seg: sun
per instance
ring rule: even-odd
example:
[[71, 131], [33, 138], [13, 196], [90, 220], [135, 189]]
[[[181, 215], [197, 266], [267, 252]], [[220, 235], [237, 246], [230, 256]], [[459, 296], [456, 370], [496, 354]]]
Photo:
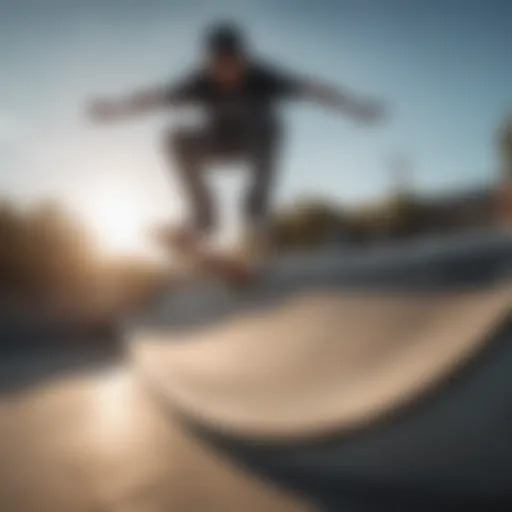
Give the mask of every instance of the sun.
[[96, 195], [89, 203], [82, 208], [82, 213], [96, 238], [101, 252], [111, 256], [124, 255], [141, 255], [148, 250], [145, 234], [149, 221], [140, 202], [134, 193], [124, 190], [113, 190]]

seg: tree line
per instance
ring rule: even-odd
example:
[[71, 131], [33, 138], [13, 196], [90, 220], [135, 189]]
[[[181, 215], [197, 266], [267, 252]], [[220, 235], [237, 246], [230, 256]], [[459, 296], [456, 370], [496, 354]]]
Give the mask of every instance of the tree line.
[[379, 239], [399, 239], [427, 231], [435, 225], [436, 221], [434, 209], [424, 201], [412, 195], [402, 194], [380, 202], [351, 209], [343, 208], [335, 202], [322, 198], [305, 198], [283, 209], [275, 215], [270, 227], [271, 238], [275, 247], [282, 250], [295, 249], [310, 249], [327, 244], [338, 244], [344, 242], [358, 244], [362, 244]]
[[108, 307], [136, 300], [138, 296], [157, 281], [156, 270], [144, 262], [131, 259], [100, 260], [95, 239], [82, 222], [57, 202], [51, 201], [43, 202], [29, 209], [22, 209], [5, 200], [0, 203], [0, 298], [13, 298], [37, 302], [42, 305], [58, 304], [70, 307]]
[[[82, 223], [61, 205], [50, 201], [41, 203], [28, 210], [23, 210], [4, 200], [0, 204], [0, 295], [21, 296], [45, 302], [74, 300], [82, 304], [89, 302], [129, 302], [150, 291], [161, 282], [161, 272], [144, 262], [122, 259], [107, 262], [99, 260], [94, 238]], [[396, 239], [427, 231], [439, 222], [436, 213], [428, 203], [413, 195], [402, 193], [381, 202], [349, 209], [325, 198], [304, 198], [275, 213], [270, 223], [270, 236], [276, 250], [308, 250], [327, 244], [351, 243], [362, 244], [381, 238]], [[250, 240], [241, 240], [242, 245], [250, 244]]]

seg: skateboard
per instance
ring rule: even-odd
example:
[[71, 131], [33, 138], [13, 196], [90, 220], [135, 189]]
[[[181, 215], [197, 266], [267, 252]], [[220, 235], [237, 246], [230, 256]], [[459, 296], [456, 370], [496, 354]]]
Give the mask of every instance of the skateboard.
[[217, 253], [206, 247], [201, 242], [194, 234], [178, 229], [163, 228], [156, 231], [154, 235], [159, 246], [180, 256], [195, 277], [208, 276], [219, 277], [228, 287], [238, 290], [250, 288], [256, 282], [256, 268], [244, 258], [233, 255]]

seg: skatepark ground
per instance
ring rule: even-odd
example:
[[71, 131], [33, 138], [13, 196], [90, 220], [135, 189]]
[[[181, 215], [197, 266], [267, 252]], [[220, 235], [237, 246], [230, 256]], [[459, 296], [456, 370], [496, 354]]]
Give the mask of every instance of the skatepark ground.
[[99, 511], [142, 512], [213, 510], [218, 511], [294, 511], [307, 510], [305, 503], [250, 475], [228, 459], [197, 439], [176, 419], [162, 412], [140, 387], [132, 372], [122, 364], [97, 373], [91, 370], [83, 377], [73, 377], [2, 396], [0, 402], [0, 510], [8, 512], [95, 512]]
[[[116, 511], [125, 512], [204, 511], [405, 510], [445, 510], [472, 504], [481, 510], [507, 509], [512, 503], [509, 493], [512, 456], [509, 440], [512, 411], [509, 376], [512, 357], [508, 281], [512, 249], [509, 233], [480, 235], [448, 242], [442, 240], [401, 248], [350, 254], [330, 254], [294, 259], [267, 271], [258, 292], [246, 299], [225, 297], [214, 287], [190, 290], [178, 300], [162, 297], [123, 328], [131, 351], [94, 350], [92, 355], [39, 354], [1, 362], [0, 377], [0, 510], [19, 512]], [[133, 334], [147, 329], [185, 337], [193, 349], [197, 330], [221, 336], [226, 323], [237, 321], [233, 337], [264, 303], [293, 316], [298, 310], [285, 307], [291, 297], [307, 296], [313, 288], [330, 296], [340, 290], [352, 297], [352, 293], [388, 294], [431, 296], [429, 319], [435, 323], [440, 317], [439, 298], [506, 291], [489, 310], [490, 300], [484, 300], [485, 315], [480, 315], [480, 306], [463, 310], [461, 325], [473, 325], [458, 347], [474, 347], [463, 371], [451, 365], [438, 390], [426, 398], [414, 392], [414, 402], [385, 421], [368, 422], [360, 429], [346, 431], [338, 409], [322, 433], [308, 429], [316, 423], [300, 407], [294, 411], [295, 427], [307, 424], [308, 428], [295, 430], [293, 440], [282, 427], [276, 442], [274, 427], [286, 424], [278, 414], [279, 396], [274, 400], [269, 422], [260, 422], [257, 429], [247, 428], [255, 422], [244, 406], [243, 393], [251, 391], [241, 372], [228, 374], [235, 378], [230, 387], [239, 387], [225, 414], [202, 402], [204, 386], [217, 383], [210, 396], [218, 400], [227, 382], [218, 382], [215, 368], [234, 369], [226, 364], [232, 345], [223, 340], [223, 358], [198, 379], [190, 377], [197, 366], [190, 354], [181, 355], [190, 370], [185, 380], [169, 380], [171, 387], [161, 387], [161, 373], [152, 382], [133, 349]], [[389, 309], [385, 316], [394, 318], [394, 333], [400, 332], [400, 322], [412, 320], [400, 307]], [[341, 316], [357, 331], [362, 315], [337, 315], [322, 319], [323, 324]], [[293, 400], [295, 386], [285, 390], [278, 381], [270, 381], [280, 396]], [[376, 348], [386, 336], [373, 336], [366, 346]], [[415, 326], [424, 314], [424, 309], [412, 307]], [[318, 320], [304, 315], [301, 330]], [[252, 395], [262, 408], [269, 388], [259, 397]], [[157, 350], [176, 346], [166, 338]], [[254, 381], [258, 374], [253, 364], [247, 376]], [[246, 348], [255, 344], [243, 331]], [[425, 347], [424, 337], [419, 337], [414, 346]], [[340, 383], [329, 378], [319, 387]], [[325, 313], [325, 303], [314, 317]], [[369, 362], [360, 356], [357, 365]], [[451, 325], [454, 335], [461, 326]], [[488, 323], [476, 321], [487, 315]], [[265, 343], [267, 356], [272, 344]], [[385, 359], [381, 350], [377, 363]], [[327, 409], [316, 409], [315, 416]]]

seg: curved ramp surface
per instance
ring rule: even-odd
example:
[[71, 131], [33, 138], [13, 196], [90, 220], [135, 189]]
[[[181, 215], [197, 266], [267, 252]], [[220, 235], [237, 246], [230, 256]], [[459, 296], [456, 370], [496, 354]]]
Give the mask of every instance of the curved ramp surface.
[[414, 400], [443, 381], [476, 353], [511, 313], [512, 291], [507, 279], [512, 251], [510, 236], [501, 234], [487, 235], [416, 245], [401, 249], [350, 255], [331, 254], [311, 259], [296, 260], [269, 270], [259, 290], [239, 300], [213, 283], [166, 298], [128, 330], [135, 361], [157, 390], [176, 407], [202, 423], [235, 435], [265, 438], [289, 438], [344, 431], [365, 425]]

